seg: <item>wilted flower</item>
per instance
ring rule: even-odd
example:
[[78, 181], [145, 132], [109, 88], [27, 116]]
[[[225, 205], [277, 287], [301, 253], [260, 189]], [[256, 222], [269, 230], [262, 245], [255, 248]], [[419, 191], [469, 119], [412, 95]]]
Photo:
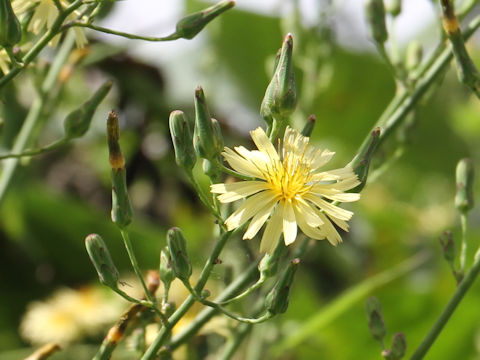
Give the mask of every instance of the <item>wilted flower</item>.
[[[23, 14], [34, 6], [35, 6], [34, 12], [29, 24], [27, 30], [37, 35], [45, 29], [47, 30], [51, 28], [59, 14], [59, 12], [53, 0], [14, 0], [12, 4], [14, 12], [18, 15]], [[73, 30], [75, 34], [76, 43], [79, 48], [83, 47], [88, 41], [82, 28], [78, 27], [74, 27]], [[80, 13], [78, 11], [74, 11], [67, 16], [67, 21], [72, 21], [76, 20]], [[60, 39], [60, 35], [56, 35], [50, 43], [50, 46], [55, 47]], [[70, 4], [64, 0], [60, 0], [62, 7], [66, 7]]]
[[327, 239], [333, 246], [343, 241], [331, 222], [348, 232], [348, 221], [354, 213], [337, 206], [328, 200], [339, 202], [350, 202], [358, 200], [360, 195], [356, 193], [344, 193], [359, 184], [357, 177], [350, 167], [321, 172], [317, 171], [333, 157], [334, 153], [328, 150], [317, 150], [309, 145], [309, 138], [287, 126], [280, 153], [278, 153], [263, 130], [259, 128], [251, 132], [251, 136], [258, 149], [250, 151], [241, 146], [235, 147], [235, 151], [225, 148], [222, 154], [233, 169], [242, 175], [258, 179], [227, 184], [215, 184], [211, 186], [211, 192], [220, 194], [217, 199], [224, 204], [244, 198], [248, 198], [225, 222], [227, 229], [232, 230], [252, 219], [243, 238], [250, 239], [254, 237], [263, 225], [267, 223], [261, 242], [260, 251], [272, 252], [277, 244], [282, 233], [286, 245], [293, 243], [297, 237], [297, 224], [305, 235], [313, 239]]

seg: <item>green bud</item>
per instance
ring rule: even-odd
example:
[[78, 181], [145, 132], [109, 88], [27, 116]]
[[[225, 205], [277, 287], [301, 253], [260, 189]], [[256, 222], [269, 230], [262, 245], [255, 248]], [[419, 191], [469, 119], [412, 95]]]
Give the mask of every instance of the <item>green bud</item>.
[[206, 299], [211, 296], [211, 294], [210, 290], [206, 289], [203, 289], [201, 292], [200, 296], [202, 299]]
[[207, 106], [205, 96], [202, 88], [199, 86], [195, 91], [195, 122], [193, 142], [195, 150], [198, 156], [207, 159], [213, 159], [220, 154], [217, 137], [216, 130], [214, 130], [214, 126]]
[[168, 247], [165, 247], [165, 248], [161, 250], [160, 257], [160, 268], [159, 266], [160, 279], [164, 285], [165, 289], [167, 292], [170, 287], [171, 282], [175, 279], [175, 275], [172, 268], [170, 252]]
[[401, 12], [402, 8], [402, 4], [401, 0], [387, 0], [386, 5], [385, 7], [387, 12], [391, 15], [395, 17], [399, 15]]
[[265, 302], [267, 310], [270, 314], [275, 315], [283, 313], [287, 310], [289, 302], [290, 289], [293, 282], [294, 276], [298, 266], [300, 263], [300, 259], [296, 258], [290, 261], [290, 263], [288, 267], [284, 273], [275, 285], [273, 289], [269, 292], [266, 298]]
[[112, 205], [111, 216], [112, 220], [119, 228], [123, 228], [129, 225], [132, 221], [133, 213], [128, 195], [126, 180], [126, 176], [125, 161], [119, 145], [119, 131], [118, 118], [115, 112], [111, 110], [107, 122], [107, 139], [109, 150], [109, 160], [111, 167], [112, 197]]
[[439, 241], [442, 247], [443, 253], [443, 255], [445, 259], [448, 263], [453, 264], [454, 261], [456, 256], [456, 248], [452, 232], [448, 230], [444, 231], [442, 235], [440, 236]]
[[271, 124], [271, 118], [283, 119], [289, 116], [295, 109], [297, 102], [296, 84], [295, 83], [292, 52], [293, 54], [293, 39], [290, 33], [285, 36], [282, 46], [279, 60], [272, 78], [266, 90], [261, 106], [260, 113], [267, 122]]
[[385, 20], [385, 10], [383, 0], [365, 0], [365, 7], [367, 22], [369, 26], [370, 34], [374, 41], [379, 44], [383, 44], [388, 38], [388, 35]]
[[177, 38], [192, 39], [211, 21], [216, 17], [233, 7], [236, 3], [233, 1], [221, 1], [215, 5], [196, 13], [188, 15], [179, 21], [176, 26], [176, 32], [171, 36], [175, 36]]
[[367, 145], [368, 146], [363, 147], [361, 152], [356, 155], [350, 164], [354, 164], [353, 171], [357, 174], [358, 178], [361, 183], [356, 187], [349, 191], [354, 192], [359, 192], [363, 189], [366, 184], [370, 163], [376, 148], [380, 140], [381, 129], [377, 127], [376, 129], [372, 131], [371, 136]]
[[383, 343], [383, 340], [386, 334], [386, 329], [383, 318], [381, 305], [378, 299], [374, 297], [369, 297], [366, 302], [366, 310], [368, 318], [368, 322], [369, 328], [371, 333], [374, 338], [381, 343]]
[[116, 290], [119, 277], [119, 273], [114, 264], [108, 249], [102, 238], [96, 234], [91, 234], [86, 237], [85, 242], [86, 249], [99, 277], [101, 283]]
[[311, 114], [307, 119], [307, 121], [301, 133], [303, 136], [310, 137], [312, 133], [316, 122], [316, 118], [314, 114]]
[[180, 228], [174, 227], [169, 230], [167, 234], [167, 244], [170, 252], [171, 258], [171, 263], [173, 271], [176, 277], [183, 281], [187, 281], [192, 273], [192, 269], [190, 261], [188, 255], [187, 251], [186, 240]]
[[403, 333], [396, 333], [393, 338], [391, 350], [391, 359], [394, 360], [399, 360], [403, 358], [405, 354], [407, 346], [405, 337]]
[[177, 165], [187, 170], [191, 170], [194, 166], [196, 162], [196, 154], [193, 145], [192, 131], [191, 130], [190, 125], [185, 115], [182, 111], [176, 110], [171, 112], [169, 120], [170, 131], [175, 152], [175, 158]]
[[408, 70], [412, 70], [417, 68], [421, 63], [423, 56], [423, 49], [421, 43], [415, 40], [408, 44], [406, 51], [406, 59], [405, 63], [407, 71]]
[[20, 23], [13, 11], [11, 4], [11, 0], [0, 0], [0, 45], [3, 47], [11, 47], [20, 42], [22, 35], [22, 31]]
[[217, 156], [223, 151], [224, 145], [224, 141], [220, 125], [218, 121], [216, 119], [212, 118], [211, 120], [212, 124], [214, 139], [214, 141], [216, 149]]
[[88, 130], [90, 126], [94, 113], [101, 102], [108, 93], [112, 86], [112, 82], [108, 81], [101, 86], [88, 101], [87, 101], [77, 109], [68, 114], [64, 121], [64, 126], [65, 138], [72, 139], [83, 136]]
[[455, 205], [458, 211], [465, 213], [472, 209], [474, 205], [473, 187], [474, 185], [474, 169], [472, 160], [468, 158], [464, 158], [459, 161], [456, 168], [456, 182], [457, 190], [455, 198]]

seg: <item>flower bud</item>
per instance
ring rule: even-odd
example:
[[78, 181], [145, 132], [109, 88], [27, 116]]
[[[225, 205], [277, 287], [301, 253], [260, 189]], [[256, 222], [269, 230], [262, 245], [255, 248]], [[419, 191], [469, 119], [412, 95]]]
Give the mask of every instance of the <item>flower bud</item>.
[[369, 328], [371, 333], [374, 338], [381, 343], [383, 343], [383, 340], [386, 334], [386, 329], [383, 318], [381, 305], [378, 299], [374, 297], [369, 297], [366, 302], [366, 310], [368, 318], [368, 322]]
[[224, 141], [220, 125], [217, 119], [212, 118], [211, 120], [212, 124], [214, 139], [214, 141], [216, 149], [216, 153], [219, 154], [223, 151], [224, 145]]
[[294, 276], [298, 266], [300, 262], [300, 258], [294, 258], [290, 263], [288, 267], [284, 273], [267, 296], [265, 302], [267, 310], [270, 314], [274, 315], [283, 313], [287, 310], [289, 302], [290, 289], [293, 282]]
[[310, 137], [312, 133], [316, 122], [316, 118], [314, 114], [311, 114], [307, 119], [307, 121], [301, 133], [303, 136]]
[[115, 112], [111, 111], [109, 114], [107, 122], [107, 139], [109, 150], [109, 160], [111, 167], [112, 197], [112, 205], [111, 216], [112, 220], [118, 227], [123, 228], [129, 225], [132, 220], [133, 213], [128, 195], [126, 180], [125, 160], [121, 152], [119, 144], [119, 131], [118, 118]]
[[202, 299], [206, 299], [211, 296], [211, 294], [210, 290], [206, 289], [203, 289], [201, 292], [200, 296]]
[[176, 32], [172, 35], [178, 38], [191, 39], [195, 37], [206, 25], [216, 17], [233, 7], [236, 3], [233, 1], [221, 1], [215, 5], [196, 13], [187, 16], [183, 18], [177, 23], [176, 28]]
[[391, 350], [390, 351], [392, 360], [399, 360], [403, 358], [405, 354], [407, 346], [405, 337], [403, 333], [395, 333], [393, 338]]
[[20, 42], [22, 35], [22, 31], [20, 23], [13, 11], [11, 4], [11, 0], [0, 0], [0, 45], [3, 47], [11, 47], [16, 44]]
[[264, 119], [268, 122], [273, 118], [283, 119], [289, 116], [295, 109], [297, 102], [296, 84], [295, 83], [292, 52], [293, 54], [293, 39], [290, 33], [285, 36], [282, 46], [279, 60], [272, 78], [266, 90], [261, 106], [260, 113]]
[[371, 37], [378, 44], [382, 44], [388, 39], [388, 35], [385, 20], [385, 10], [383, 0], [365, 0], [365, 7], [366, 15]]
[[447, 262], [453, 265], [456, 255], [456, 248], [452, 232], [448, 230], [444, 231], [442, 235], [440, 236], [439, 241], [442, 247], [444, 257]]
[[218, 151], [218, 147], [216, 137], [216, 130], [214, 130], [214, 126], [207, 106], [205, 96], [202, 88], [199, 86], [195, 91], [195, 122], [193, 142], [195, 150], [198, 156], [207, 159], [213, 159], [219, 155], [222, 150]]
[[459, 161], [456, 168], [456, 182], [457, 190], [455, 198], [455, 205], [458, 211], [465, 213], [472, 209], [474, 205], [473, 189], [474, 183], [474, 169], [472, 160], [468, 158], [464, 158]]
[[91, 234], [86, 237], [85, 242], [86, 249], [99, 277], [101, 283], [116, 290], [119, 277], [119, 273], [114, 264], [108, 249], [102, 238], [96, 234]]
[[357, 154], [351, 162], [353, 166], [353, 170], [361, 183], [353, 189], [350, 190], [350, 192], [359, 192], [363, 189], [366, 184], [367, 180], [370, 163], [373, 156], [375, 150], [380, 140], [381, 129], [377, 127], [372, 133], [367, 146], [363, 147], [361, 152]]
[[401, 12], [402, 8], [402, 4], [401, 0], [387, 0], [385, 7], [387, 12], [391, 15], [395, 17], [399, 15]]
[[170, 131], [175, 152], [175, 158], [177, 165], [188, 171], [192, 169], [196, 162], [196, 155], [193, 146], [193, 140], [190, 125], [183, 112], [176, 109], [175, 111], [171, 112], [169, 120]]
[[108, 81], [101, 86], [90, 99], [77, 109], [68, 114], [64, 121], [64, 126], [65, 138], [71, 139], [83, 136], [89, 128], [95, 111], [101, 102], [108, 93], [112, 86], [112, 82]]
[[170, 252], [172, 269], [176, 277], [183, 281], [188, 281], [188, 280], [192, 273], [192, 269], [190, 261], [188, 255], [187, 251], [186, 240], [180, 228], [174, 227], [169, 230], [167, 234], [167, 244]]
[[165, 288], [167, 292], [170, 287], [171, 282], [175, 279], [175, 275], [172, 268], [170, 252], [168, 247], [165, 247], [165, 248], [161, 250], [160, 257], [160, 265], [159, 269], [160, 275], [160, 279], [164, 285], [164, 289]]
[[423, 49], [421, 43], [415, 40], [408, 44], [406, 51], [406, 59], [405, 63], [407, 71], [408, 70], [412, 70], [417, 68], [421, 63], [423, 56]]

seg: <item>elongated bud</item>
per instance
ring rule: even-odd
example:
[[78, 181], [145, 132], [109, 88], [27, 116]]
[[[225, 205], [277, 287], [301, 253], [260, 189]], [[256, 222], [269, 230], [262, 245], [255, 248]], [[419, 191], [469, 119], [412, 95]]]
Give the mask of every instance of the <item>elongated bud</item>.
[[383, 340], [386, 334], [386, 329], [383, 318], [381, 305], [378, 299], [374, 297], [369, 297], [366, 302], [366, 310], [368, 319], [368, 323], [370, 331], [373, 337], [378, 341], [383, 344]]
[[402, 7], [402, 1], [400, 0], [387, 0], [386, 3], [385, 7], [387, 12], [391, 15], [395, 17], [399, 15], [401, 13]]
[[307, 119], [307, 121], [301, 133], [303, 136], [310, 137], [312, 133], [316, 122], [316, 118], [314, 114], [311, 114]]
[[233, 7], [236, 3], [233, 1], [221, 1], [215, 5], [196, 13], [187, 16], [183, 18], [177, 23], [176, 28], [176, 32], [171, 36], [175, 36], [179, 38], [190, 39], [194, 38], [206, 25], [216, 17]]
[[267, 310], [270, 314], [274, 315], [279, 314], [286, 312], [289, 303], [290, 289], [293, 282], [294, 276], [299, 264], [300, 264], [300, 259], [296, 258], [290, 261], [290, 263], [288, 267], [282, 276], [272, 289], [267, 296], [265, 301]]
[[11, 0], [0, 0], [0, 45], [3, 47], [11, 47], [16, 44], [20, 42], [22, 35], [22, 31], [20, 23], [13, 11], [11, 4]]
[[169, 230], [167, 234], [167, 244], [170, 252], [172, 269], [176, 277], [183, 281], [187, 281], [192, 273], [192, 269], [190, 261], [188, 255], [187, 251], [186, 240], [181, 230], [181, 229], [174, 227]]
[[160, 274], [160, 279], [164, 285], [165, 290], [167, 293], [171, 283], [175, 278], [175, 275], [172, 268], [170, 251], [168, 247], [165, 247], [165, 248], [161, 250], [160, 257], [160, 268], [159, 266]]
[[403, 333], [395, 333], [393, 339], [392, 343], [391, 352], [392, 360], [399, 360], [403, 358], [406, 352], [406, 350], [407, 346], [405, 337]]
[[61, 348], [58, 344], [54, 343], [49, 343], [47, 344], [42, 346], [36, 350], [30, 355], [23, 360], [42, 360], [50, 358], [54, 353], [60, 350], [61, 350]]
[[193, 144], [198, 156], [209, 160], [213, 159], [219, 155], [221, 151], [219, 153], [214, 127], [206, 102], [205, 96], [202, 88], [199, 86], [195, 91], [195, 122]]
[[381, 132], [380, 128], [376, 128], [371, 134], [371, 136], [367, 146], [363, 147], [361, 152], [356, 155], [350, 164], [354, 165], [353, 166], [353, 171], [357, 174], [358, 178], [361, 183], [356, 187], [349, 191], [354, 192], [360, 192], [364, 187], [366, 185], [370, 163], [376, 148], [379, 142]]
[[388, 35], [385, 20], [385, 10], [383, 0], [365, 0], [365, 6], [366, 16], [371, 36], [376, 43], [382, 44], [388, 39]]
[[456, 182], [457, 190], [455, 198], [455, 206], [461, 213], [465, 213], [472, 209], [474, 205], [474, 197], [473, 193], [474, 179], [474, 169], [472, 160], [468, 158], [464, 158], [459, 161], [456, 168]]
[[188, 121], [185, 115], [182, 111], [176, 110], [170, 114], [169, 123], [170, 131], [175, 152], [175, 157], [177, 165], [187, 170], [191, 170], [194, 166], [196, 162], [196, 156], [193, 144], [192, 130]]
[[276, 66], [275, 72], [266, 90], [261, 106], [260, 113], [268, 123], [273, 116], [273, 118], [283, 119], [289, 116], [295, 109], [297, 102], [297, 96], [293, 64], [293, 39], [290, 33], [285, 36], [282, 46], [279, 60]]
[[116, 289], [119, 277], [119, 273], [114, 264], [108, 249], [102, 238], [96, 234], [91, 234], [86, 237], [85, 242], [86, 249], [99, 277], [101, 283], [111, 288]]
[[105, 98], [112, 86], [112, 82], [108, 81], [101, 86], [88, 101], [87, 101], [77, 109], [68, 114], [64, 121], [64, 127], [65, 137], [69, 139], [77, 138], [83, 136], [88, 131], [94, 114], [97, 108], [104, 98]]
[[119, 131], [118, 118], [115, 112], [111, 111], [109, 114], [107, 122], [107, 139], [109, 150], [109, 160], [111, 168], [112, 194], [112, 205], [111, 216], [112, 220], [118, 227], [123, 228], [129, 225], [132, 220], [133, 213], [128, 195], [126, 180], [125, 160], [121, 151], [119, 143]]
[[421, 43], [415, 40], [408, 44], [406, 51], [406, 66], [407, 70], [412, 70], [417, 68], [421, 63], [423, 56], [423, 49]]

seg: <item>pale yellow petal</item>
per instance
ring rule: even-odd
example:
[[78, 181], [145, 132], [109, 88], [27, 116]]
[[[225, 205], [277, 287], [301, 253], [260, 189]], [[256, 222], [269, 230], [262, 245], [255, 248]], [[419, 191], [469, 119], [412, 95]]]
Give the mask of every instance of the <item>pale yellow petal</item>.
[[295, 241], [297, 234], [297, 225], [294, 210], [291, 202], [287, 201], [284, 203], [283, 226], [284, 241], [287, 246], [291, 244]]
[[265, 133], [262, 128], [258, 127], [257, 129], [250, 132], [252, 138], [258, 149], [259, 150], [267, 154], [271, 160], [275, 161], [279, 161], [279, 157], [275, 148]]
[[[317, 212], [313, 210], [311, 205], [304, 200], [302, 199], [295, 199], [297, 200], [293, 202], [294, 208], [297, 208], [297, 213], [298, 213], [302, 214], [302, 219], [311, 227], [317, 227], [323, 224], [323, 222], [321, 218], [315, 213]], [[298, 220], [298, 216], [297, 214], [297, 218]]]
[[271, 217], [264, 231], [260, 246], [260, 252], [272, 253], [278, 243], [280, 237], [282, 232], [283, 208], [283, 204], [279, 203], [277, 207]]
[[328, 214], [342, 220], [349, 220], [353, 216], [353, 212], [343, 209], [328, 202], [322, 199], [315, 195], [311, 194], [304, 195], [304, 199], [311, 201], [313, 203]]
[[277, 201], [274, 200], [267, 203], [264, 208], [259, 211], [252, 219], [244, 235], [243, 234], [243, 239], [252, 239], [258, 232], [267, 220], [273, 208]]
[[312, 180], [315, 181], [324, 181], [339, 180], [352, 177], [356, 177], [355, 173], [353, 172], [352, 168], [348, 167], [331, 170], [323, 172], [313, 175]]
[[[297, 223], [300, 228], [305, 235], [312, 239], [319, 240], [326, 239], [326, 237], [325, 233], [321, 231], [318, 227], [312, 226], [306, 223], [304, 213], [302, 213], [302, 209], [298, 207], [294, 207], [295, 215], [296, 215]], [[312, 212], [314, 212], [313, 210], [312, 208]]]
[[216, 193], [223, 194], [218, 196], [218, 200], [223, 203], [229, 203], [254, 194], [260, 191], [268, 189], [268, 185], [266, 182], [258, 181], [244, 181], [240, 182], [227, 184], [215, 184], [211, 185], [211, 192]]
[[264, 207], [266, 202], [273, 201], [276, 195], [269, 191], [263, 191], [250, 197], [226, 220], [225, 224], [228, 230], [232, 230], [240, 226], [255, 215], [256, 213]]
[[324, 220], [324, 225], [321, 226], [321, 230], [325, 233], [327, 239], [332, 245], [336, 246], [337, 244], [342, 242], [342, 238], [341, 237], [337, 231], [331, 223], [326, 217], [326, 216], [320, 213], [319, 212], [319, 216]]
[[356, 201], [360, 199], [360, 194], [356, 193], [345, 193], [340, 190], [327, 187], [323, 184], [316, 184], [311, 188], [310, 193], [316, 194], [334, 201], [345, 202], [352, 202]]
[[225, 159], [232, 168], [239, 173], [243, 175], [264, 179], [264, 175], [250, 162], [230, 149], [228, 148], [224, 148], [224, 152], [221, 153]]
[[311, 165], [312, 170], [315, 170], [323, 166], [330, 161], [335, 154], [336, 153], [328, 150], [328, 149], [324, 149], [320, 154], [316, 156], [314, 161]]

